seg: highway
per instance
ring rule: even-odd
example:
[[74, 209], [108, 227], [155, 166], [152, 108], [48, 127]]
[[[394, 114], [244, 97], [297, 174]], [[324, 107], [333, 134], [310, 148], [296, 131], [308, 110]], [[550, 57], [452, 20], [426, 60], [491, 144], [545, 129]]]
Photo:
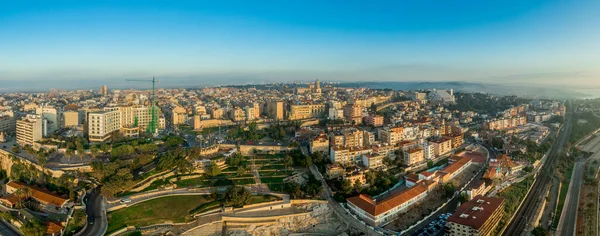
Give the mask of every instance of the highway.
[[530, 227], [529, 223], [532, 221], [537, 209], [537, 204], [543, 202], [545, 196], [545, 192], [552, 180], [555, 170], [557, 162], [556, 160], [562, 151], [570, 135], [572, 126], [571, 119], [571, 107], [569, 106], [564, 124], [558, 138], [552, 147], [547, 161], [542, 165], [542, 170], [535, 181], [530, 191], [526, 196], [520, 208], [516, 212], [513, 218], [503, 233], [503, 235], [509, 236], [520, 235], [524, 233]]
[[559, 233], [559, 235], [575, 235], [576, 230], [577, 218], [577, 213], [579, 202], [580, 189], [582, 184], [585, 171], [584, 167], [585, 161], [578, 161], [574, 167], [572, 176], [567, 195], [565, 200], [564, 207], [561, 213], [560, 218], [559, 224], [557, 230]]

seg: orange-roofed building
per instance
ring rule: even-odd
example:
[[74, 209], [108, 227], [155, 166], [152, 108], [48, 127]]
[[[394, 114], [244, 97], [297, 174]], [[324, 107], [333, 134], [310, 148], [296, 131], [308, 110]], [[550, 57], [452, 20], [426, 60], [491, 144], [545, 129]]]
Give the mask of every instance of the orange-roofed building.
[[454, 162], [443, 169], [440, 172], [446, 173], [446, 175], [442, 177], [442, 183], [446, 183], [455, 177], [470, 166], [472, 162], [471, 158], [465, 157], [461, 157]]
[[68, 198], [64, 198], [51, 193], [44, 189], [18, 182], [12, 181], [6, 184], [6, 192], [9, 194], [14, 194], [18, 189], [27, 188], [31, 189], [31, 197], [29, 197], [39, 205], [41, 210], [45, 212], [57, 213], [64, 209], [69, 200]]
[[398, 215], [408, 210], [411, 206], [425, 198], [431, 186], [436, 183], [425, 181], [421, 181], [414, 186], [389, 195], [382, 199], [377, 200], [368, 195], [362, 194], [347, 199], [348, 205], [352, 212], [356, 214], [360, 218], [369, 224], [375, 226], [391, 221]]
[[64, 228], [64, 226], [57, 222], [49, 221], [45, 223], [46, 227], [46, 235], [50, 235], [54, 236], [61, 235], [62, 232]]
[[457, 209], [455, 213], [448, 218], [446, 226], [449, 228], [448, 235], [468, 235], [483, 236], [492, 235], [494, 230], [502, 217], [504, 205], [504, 199], [491, 197], [477, 196], [470, 201], [463, 204]]

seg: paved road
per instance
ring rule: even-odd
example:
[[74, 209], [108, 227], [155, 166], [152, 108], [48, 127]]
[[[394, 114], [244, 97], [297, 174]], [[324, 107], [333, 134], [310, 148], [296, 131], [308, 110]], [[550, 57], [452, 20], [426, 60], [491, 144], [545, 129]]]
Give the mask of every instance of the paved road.
[[[360, 231], [367, 235], [383, 235], [383, 233], [377, 231], [367, 226], [361, 221], [355, 218], [346, 211], [343, 206], [342, 206], [336, 201], [332, 197], [332, 193], [314, 164], [309, 167], [311, 172], [317, 179], [321, 181], [324, 195], [326, 196], [328, 202], [330, 207], [335, 211], [337, 216], [339, 217], [341, 222], [346, 222], [350, 227]], [[389, 232], [388, 235], [395, 235], [394, 232]]]
[[[439, 210], [428, 216], [427, 215], [427, 219], [412, 228], [402, 232], [402, 235], [417, 235], [427, 227], [428, 227], [429, 223], [438, 218], [441, 214], [446, 213], [454, 213], [459, 205], [458, 196], [453, 196], [445, 206]], [[470, 185], [472, 181], [480, 179], [483, 175], [485, 169], [483, 163], [477, 174], [475, 178], [466, 183], [462, 188], [465, 188]], [[486, 162], [490, 160], [490, 158], [495, 158], [497, 154], [492, 148], [486, 145], [479, 145], [484, 148], [488, 151], [488, 155], [486, 161]]]
[[537, 207], [542, 201], [548, 186], [551, 182], [553, 177], [557, 162], [557, 157], [562, 151], [567, 142], [568, 137], [570, 137], [572, 123], [571, 122], [571, 115], [572, 111], [569, 105], [564, 124], [559, 133], [559, 136], [553, 145], [546, 161], [541, 167], [541, 171], [537, 176], [530, 191], [526, 196], [521, 205], [517, 210], [512, 220], [507, 226], [503, 234], [506, 236], [520, 235], [525, 233], [531, 226], [530, 224], [537, 212]]
[[100, 187], [98, 187], [89, 192], [84, 199], [86, 203], [86, 212], [88, 216], [87, 220], [88, 224], [84, 232], [82, 232], [78, 235], [93, 236], [99, 236], [104, 235], [107, 229], [108, 223], [105, 210], [103, 205], [104, 203], [104, 197], [100, 193]]
[[577, 223], [577, 210], [579, 202], [580, 189], [583, 181], [583, 177], [585, 172], [584, 167], [585, 162], [580, 160], [581, 161], [576, 162], [574, 167], [573, 172], [565, 202], [560, 218], [559, 224], [557, 230], [561, 235], [575, 235], [575, 230]]
[[9, 223], [3, 222], [5, 221], [0, 221], [0, 235], [5, 236], [17, 236], [22, 235], [17, 232], [13, 231], [12, 228], [7, 225]]

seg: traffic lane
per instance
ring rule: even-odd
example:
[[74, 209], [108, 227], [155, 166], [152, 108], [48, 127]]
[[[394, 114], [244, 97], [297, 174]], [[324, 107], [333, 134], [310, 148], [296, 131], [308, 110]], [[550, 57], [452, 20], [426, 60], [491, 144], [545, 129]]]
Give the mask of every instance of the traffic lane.
[[578, 205], [579, 201], [579, 192], [581, 187], [581, 183], [583, 179], [583, 175], [585, 171], [583, 169], [583, 163], [577, 162], [574, 169], [573, 174], [573, 184], [570, 188], [567, 197], [569, 199], [567, 208], [564, 217], [565, 221], [561, 231], [562, 231], [561, 235], [574, 235], [576, 226]]

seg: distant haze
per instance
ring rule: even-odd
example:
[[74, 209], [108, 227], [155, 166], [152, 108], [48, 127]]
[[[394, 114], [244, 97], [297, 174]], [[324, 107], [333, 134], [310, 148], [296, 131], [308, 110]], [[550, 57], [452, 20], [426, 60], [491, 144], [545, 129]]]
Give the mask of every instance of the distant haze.
[[489, 84], [568, 87], [577, 89], [600, 87], [600, 32], [597, 24], [600, 20], [600, 1], [508, 0], [468, 1], [348, 1], [341, 5], [339, 1], [58, 1], [47, 0], [32, 4], [27, 1], [5, 1], [0, 8], [0, 91], [37, 90], [58, 87], [67, 89], [80, 88], [93, 88], [106, 84], [116, 87], [128, 87], [122, 81], [127, 78], [160, 78], [164, 87], [224, 84], [257, 83], [320, 79], [326, 81], [448, 82], [459, 81]]

